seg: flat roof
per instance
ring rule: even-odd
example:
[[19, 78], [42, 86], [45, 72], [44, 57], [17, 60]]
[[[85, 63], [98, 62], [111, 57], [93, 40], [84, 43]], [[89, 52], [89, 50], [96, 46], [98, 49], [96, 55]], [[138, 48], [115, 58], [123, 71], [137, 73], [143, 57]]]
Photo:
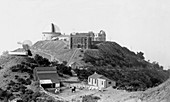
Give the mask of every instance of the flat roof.
[[47, 80], [40, 80], [40, 84], [52, 84], [52, 81], [49, 79], [45, 79]]

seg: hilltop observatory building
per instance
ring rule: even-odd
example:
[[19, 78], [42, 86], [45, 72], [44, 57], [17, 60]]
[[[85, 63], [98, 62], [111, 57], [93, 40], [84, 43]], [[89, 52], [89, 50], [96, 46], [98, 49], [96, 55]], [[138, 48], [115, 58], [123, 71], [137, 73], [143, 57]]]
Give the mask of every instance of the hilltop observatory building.
[[57, 37], [61, 35], [61, 33], [59, 27], [55, 25], [52, 23], [50, 23], [52, 24], [46, 27], [48, 28], [44, 29], [46, 30], [42, 32], [43, 36], [43, 40], [51, 40], [55, 37]]
[[68, 42], [69, 47], [70, 49], [79, 48], [86, 49], [90, 49], [93, 43], [93, 42], [97, 41], [101, 42], [99, 41], [106, 41], [106, 33], [102, 30], [101, 29], [99, 33], [95, 33], [91, 31], [86, 33], [82, 32], [84, 33], [72, 33], [69, 35], [61, 34], [59, 27], [55, 25], [52, 22], [51, 25], [46, 28], [45, 31], [42, 32], [43, 36], [43, 40], [61, 40], [67, 42]]

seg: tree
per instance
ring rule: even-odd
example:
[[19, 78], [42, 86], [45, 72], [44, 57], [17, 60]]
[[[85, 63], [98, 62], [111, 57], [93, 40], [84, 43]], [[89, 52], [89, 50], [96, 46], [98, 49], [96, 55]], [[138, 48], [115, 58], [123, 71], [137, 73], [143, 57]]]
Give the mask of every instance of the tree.
[[51, 64], [49, 60], [47, 58], [43, 58], [43, 57], [37, 54], [34, 56], [34, 58], [35, 60], [39, 66], [49, 66]]
[[142, 52], [137, 52], [137, 56], [142, 59], [146, 59], [144, 57], [144, 53]]

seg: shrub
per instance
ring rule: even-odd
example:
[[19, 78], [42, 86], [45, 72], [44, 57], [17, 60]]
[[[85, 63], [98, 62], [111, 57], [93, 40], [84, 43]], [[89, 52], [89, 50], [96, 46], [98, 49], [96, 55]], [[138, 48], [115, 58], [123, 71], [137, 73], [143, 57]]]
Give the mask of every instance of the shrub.
[[14, 95], [10, 92], [5, 90], [4, 90], [0, 88], [0, 100], [4, 101], [2, 102], [7, 102], [8, 99]]
[[26, 80], [22, 78], [19, 78], [17, 79], [19, 83], [24, 84], [26, 84]]
[[89, 95], [87, 96], [83, 96], [82, 102], [97, 102], [100, 98], [96, 96]]
[[56, 70], [57, 68], [57, 72], [60, 73], [58, 74], [63, 73], [60, 75], [65, 74], [72, 76], [71, 67], [68, 67], [63, 64], [58, 64]]
[[28, 78], [26, 79], [26, 83], [24, 84], [29, 85], [31, 84], [31, 80], [32, 79]]
[[15, 82], [11, 80], [8, 85], [11, 86], [15, 85]]
[[17, 75], [15, 75], [15, 79], [18, 79], [20, 77]]
[[34, 56], [34, 58], [35, 60], [39, 66], [49, 66], [51, 64], [49, 60], [47, 58], [43, 58], [43, 57], [37, 54]]

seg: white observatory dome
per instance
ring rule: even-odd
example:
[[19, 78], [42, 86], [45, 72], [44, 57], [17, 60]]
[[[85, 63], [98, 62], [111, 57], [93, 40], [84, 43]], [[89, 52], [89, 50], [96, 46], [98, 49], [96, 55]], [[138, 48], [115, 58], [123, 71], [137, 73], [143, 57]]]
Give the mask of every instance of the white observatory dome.
[[43, 39], [48, 40], [52, 40], [52, 38], [56, 37], [61, 35], [61, 34], [60, 30], [58, 26], [53, 24], [52, 22], [50, 26], [49, 24], [44, 30], [42, 33], [43, 33]]
[[55, 26], [52, 22], [50, 25], [46, 26], [44, 30], [42, 31], [45, 32], [49, 32], [47, 33], [51, 32], [56, 33], [60, 33], [60, 29], [56, 24]]

